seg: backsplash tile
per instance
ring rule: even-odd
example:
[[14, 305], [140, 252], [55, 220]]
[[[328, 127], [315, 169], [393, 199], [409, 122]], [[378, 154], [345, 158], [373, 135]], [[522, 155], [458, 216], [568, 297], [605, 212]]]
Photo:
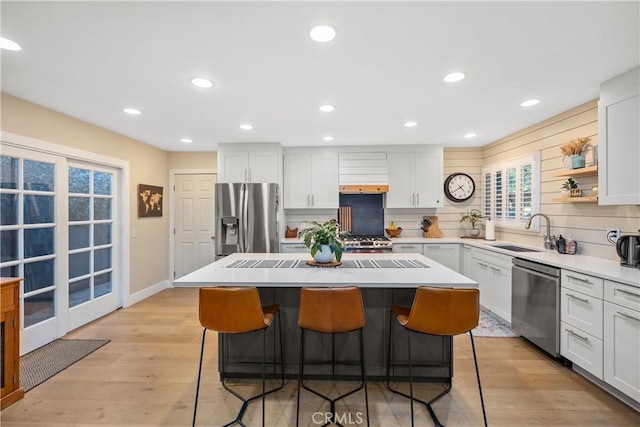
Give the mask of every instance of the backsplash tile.
[[384, 223], [383, 194], [340, 194], [340, 206], [351, 206], [352, 210], [352, 228], [351, 233], [354, 235], [384, 235]]

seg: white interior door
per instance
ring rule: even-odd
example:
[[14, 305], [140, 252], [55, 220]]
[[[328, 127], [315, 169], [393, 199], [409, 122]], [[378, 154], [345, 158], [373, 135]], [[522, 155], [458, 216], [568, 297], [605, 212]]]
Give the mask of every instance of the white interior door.
[[179, 174], [175, 176], [174, 219], [174, 257], [175, 261], [174, 270], [174, 278], [178, 278], [214, 261], [215, 255], [215, 192], [216, 174]]
[[68, 288], [67, 292], [69, 316], [68, 330], [72, 330], [117, 309], [121, 290], [120, 249], [121, 245], [120, 226], [121, 211], [119, 201], [119, 175], [118, 170], [90, 164], [68, 163]]

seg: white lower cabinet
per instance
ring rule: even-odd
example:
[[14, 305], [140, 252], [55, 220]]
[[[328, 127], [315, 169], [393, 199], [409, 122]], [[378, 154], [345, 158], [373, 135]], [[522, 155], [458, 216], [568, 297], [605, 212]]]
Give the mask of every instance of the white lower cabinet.
[[506, 255], [498, 254], [489, 251], [473, 248], [472, 251], [472, 278], [478, 282], [480, 291], [480, 302], [482, 306], [496, 314], [508, 322], [511, 322], [512, 288], [511, 263], [512, 257]]
[[300, 243], [281, 243], [280, 248], [281, 253], [304, 253], [309, 252], [309, 250], [304, 244]]
[[625, 394], [637, 402], [640, 402], [640, 288], [609, 281], [605, 281], [604, 322], [604, 381]]
[[392, 247], [392, 252], [395, 253], [414, 253], [423, 254], [423, 245], [421, 244], [412, 244], [408, 243], [398, 244], [394, 243]]
[[561, 355], [568, 359], [598, 379], [603, 379], [603, 341], [565, 322], [561, 322]]
[[473, 278], [473, 260], [472, 255], [471, 246], [467, 245], [462, 245], [461, 252], [461, 269], [460, 273], [469, 278]]
[[460, 272], [460, 244], [424, 244], [423, 255], [457, 272]]

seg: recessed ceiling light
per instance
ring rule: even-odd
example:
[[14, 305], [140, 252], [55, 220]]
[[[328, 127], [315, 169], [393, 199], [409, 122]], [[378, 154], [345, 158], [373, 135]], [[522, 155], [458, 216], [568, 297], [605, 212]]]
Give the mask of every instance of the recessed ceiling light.
[[463, 135], [465, 136], [463, 137], [468, 138], [473, 138], [477, 136], [477, 134], [473, 132], [469, 132]]
[[453, 72], [444, 76], [443, 80], [450, 83], [457, 82], [462, 80], [466, 77], [466, 73], [462, 72]]
[[408, 121], [404, 123], [404, 126], [409, 128], [411, 127], [415, 127], [419, 124], [417, 122], [413, 121]]
[[180, 141], [183, 143], [191, 143], [193, 142], [192, 139], [186, 138], [182, 138]]
[[141, 111], [135, 108], [133, 108], [127, 107], [129, 108], [124, 108], [123, 111], [128, 114], [133, 115], [140, 115], [141, 113]]
[[213, 82], [205, 78], [192, 78], [191, 83], [195, 86], [201, 88], [210, 88], [213, 86]]
[[328, 42], [334, 39], [336, 35], [336, 29], [329, 25], [319, 25], [312, 27], [309, 34], [312, 39], [317, 42]]
[[320, 111], [323, 112], [333, 112], [335, 109], [336, 108], [332, 105], [327, 104], [325, 105], [321, 105], [319, 108]]
[[17, 43], [9, 39], [2, 37], [0, 37], [0, 48], [12, 51], [19, 51], [21, 50], [21, 46]]
[[240, 129], [245, 130], [252, 130], [253, 128], [253, 126], [249, 124], [241, 124], [240, 127]]
[[538, 99], [532, 99], [524, 101], [520, 104], [522, 107], [526, 107], [533, 106], [539, 103], [541, 101]]
[[324, 138], [323, 136], [323, 141], [333, 141], [334, 139], [334, 137], [332, 136], [325, 136]]

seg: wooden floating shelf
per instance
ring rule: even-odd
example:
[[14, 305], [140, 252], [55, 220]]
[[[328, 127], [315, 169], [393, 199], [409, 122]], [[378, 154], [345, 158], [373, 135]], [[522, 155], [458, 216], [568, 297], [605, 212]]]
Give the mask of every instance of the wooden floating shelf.
[[577, 177], [584, 176], [597, 175], [598, 171], [598, 165], [583, 168], [567, 170], [564, 172], [558, 173], [554, 176], [561, 177]]
[[598, 196], [584, 196], [582, 197], [568, 197], [552, 198], [551, 200], [552, 202], [567, 203], [597, 203], [598, 201]]

